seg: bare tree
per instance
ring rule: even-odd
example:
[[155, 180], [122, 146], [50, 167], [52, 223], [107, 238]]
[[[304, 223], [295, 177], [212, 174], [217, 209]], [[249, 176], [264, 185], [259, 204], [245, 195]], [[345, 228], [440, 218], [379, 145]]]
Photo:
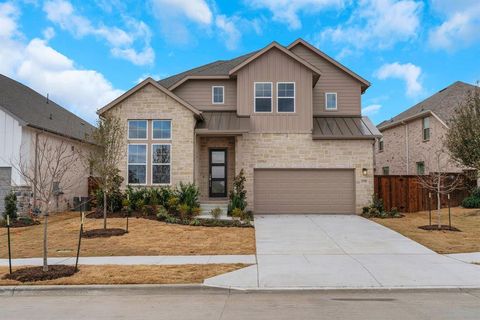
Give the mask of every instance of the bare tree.
[[43, 214], [44, 219], [43, 242], [43, 271], [48, 271], [48, 239], [47, 235], [48, 227], [48, 216], [54, 206], [53, 201], [59, 194], [61, 190], [67, 190], [80, 182], [74, 178], [78, 175], [74, 174], [81, 168], [80, 156], [73, 146], [65, 141], [53, 138], [47, 134], [42, 134], [36, 142], [34, 147], [35, 157], [35, 161], [21, 153], [18, 163], [12, 163], [12, 167], [19, 172], [25, 183], [31, 186], [32, 190], [37, 197], [36, 202]]
[[88, 162], [93, 172], [96, 181], [99, 187], [103, 192], [103, 205], [104, 229], [107, 229], [107, 199], [108, 193], [112, 192], [118, 180], [116, 178], [119, 173], [119, 166], [125, 155], [125, 129], [119, 118], [113, 117], [99, 118], [97, 129], [92, 134], [93, 141], [97, 147], [92, 149], [88, 158]]

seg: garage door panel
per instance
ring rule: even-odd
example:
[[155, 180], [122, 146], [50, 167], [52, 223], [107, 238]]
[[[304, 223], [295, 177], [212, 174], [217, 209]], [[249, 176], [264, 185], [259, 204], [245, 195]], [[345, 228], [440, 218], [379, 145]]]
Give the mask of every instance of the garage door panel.
[[351, 169], [256, 169], [254, 176], [254, 209], [255, 213], [354, 213], [355, 194], [354, 171]]

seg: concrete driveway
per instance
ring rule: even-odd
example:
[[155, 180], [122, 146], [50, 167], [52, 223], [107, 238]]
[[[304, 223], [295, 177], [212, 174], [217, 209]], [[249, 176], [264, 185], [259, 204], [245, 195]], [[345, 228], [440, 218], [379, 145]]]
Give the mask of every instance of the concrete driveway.
[[257, 264], [240, 270], [205, 280], [206, 285], [213, 286], [246, 289], [286, 289], [367, 288], [426, 288], [449, 287], [480, 287], [480, 266], [469, 264], [438, 254], [415, 242], [391, 230], [364, 218], [353, 215], [267, 215], [255, 217], [257, 253]]

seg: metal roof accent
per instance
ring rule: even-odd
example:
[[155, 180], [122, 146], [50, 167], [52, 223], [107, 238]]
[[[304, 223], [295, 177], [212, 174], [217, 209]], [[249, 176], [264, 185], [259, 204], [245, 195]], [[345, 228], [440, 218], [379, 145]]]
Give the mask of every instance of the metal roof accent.
[[212, 112], [203, 112], [202, 115], [204, 120], [198, 122], [195, 130], [196, 134], [205, 135], [238, 135], [249, 132], [250, 128], [250, 118], [238, 116], [235, 111], [225, 111], [219, 112], [216, 111]]
[[312, 137], [314, 140], [343, 139], [352, 139], [356, 140], [361, 139], [374, 139], [382, 136], [378, 130], [368, 118], [369, 117], [322, 117], [318, 116], [313, 118], [313, 130]]

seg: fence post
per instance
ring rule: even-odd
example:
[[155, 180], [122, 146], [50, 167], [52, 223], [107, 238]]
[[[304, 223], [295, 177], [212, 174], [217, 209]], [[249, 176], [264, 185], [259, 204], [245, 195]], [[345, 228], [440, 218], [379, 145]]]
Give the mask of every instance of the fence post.
[[82, 211], [81, 214], [81, 220], [79, 236], [77, 251], [75, 266], [75, 271], [78, 271], [78, 266], [79, 256], [81, 244], [81, 240], [83, 232], [84, 216], [84, 211]]
[[451, 207], [450, 198], [451, 200], [450, 194], [447, 194], [448, 202], [448, 209], [449, 223], [449, 227], [450, 231], [452, 229], [451, 222]]
[[428, 194], [428, 200], [429, 216], [429, 226], [431, 226], [431, 222], [432, 218], [431, 217], [431, 197], [432, 195], [430, 191]]

